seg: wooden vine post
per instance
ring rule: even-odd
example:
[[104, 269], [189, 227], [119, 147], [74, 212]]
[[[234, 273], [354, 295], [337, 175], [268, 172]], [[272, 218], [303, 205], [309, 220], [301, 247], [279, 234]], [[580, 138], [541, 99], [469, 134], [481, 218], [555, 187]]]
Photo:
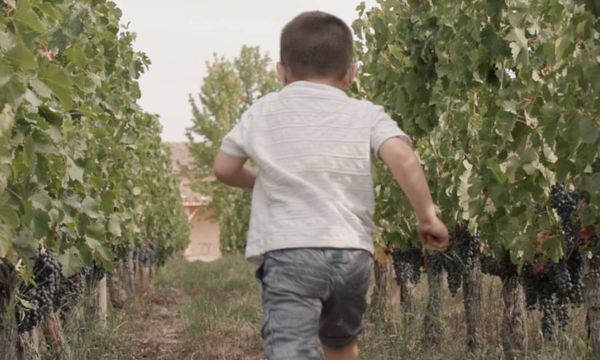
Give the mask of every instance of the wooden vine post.
[[108, 301], [107, 278], [106, 274], [102, 279], [98, 281], [97, 288], [97, 292], [98, 314], [98, 318], [100, 325], [102, 329], [106, 329], [107, 323], [107, 309]]
[[584, 279], [584, 299], [587, 310], [586, 322], [589, 345], [591, 349], [592, 354], [595, 358], [600, 357], [600, 256], [594, 255], [588, 262], [585, 272]]
[[11, 360], [16, 358], [17, 328], [17, 324], [13, 309], [15, 305], [13, 295], [16, 288], [17, 278], [12, 264], [6, 263], [0, 258], [0, 350], [0, 360]]
[[519, 358], [526, 345], [525, 326], [524, 320], [525, 318], [525, 301], [524, 292], [520, 282], [518, 274], [514, 273], [502, 278], [502, 289], [501, 294], [504, 306], [500, 334], [504, 357], [505, 360], [511, 360]]
[[442, 305], [443, 272], [441, 268], [433, 268], [431, 261], [427, 261], [426, 264], [427, 279], [428, 285], [428, 301], [426, 310], [424, 316], [423, 331], [424, 329], [423, 340], [427, 343], [435, 345], [439, 345], [444, 335], [444, 330], [441, 317]]
[[482, 290], [482, 285], [483, 275], [481, 271], [481, 265], [478, 257], [476, 257], [472, 267], [465, 270], [463, 277], [463, 289], [464, 303], [467, 331], [467, 346], [470, 351], [474, 352], [481, 348], [481, 344], [482, 336], [481, 332], [482, 316], [481, 306]]

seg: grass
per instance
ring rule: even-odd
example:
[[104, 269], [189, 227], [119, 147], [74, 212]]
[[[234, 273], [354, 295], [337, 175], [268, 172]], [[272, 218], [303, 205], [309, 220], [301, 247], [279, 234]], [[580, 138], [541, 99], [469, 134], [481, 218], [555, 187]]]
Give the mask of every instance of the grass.
[[[62, 359], [69, 360], [92, 359], [97, 360], [114, 359], [112, 354], [127, 343], [126, 330], [126, 325], [130, 323], [137, 312], [136, 307], [139, 304], [132, 304], [131, 309], [134, 311], [124, 311], [113, 309], [109, 309], [105, 326], [100, 323], [92, 305], [93, 301], [93, 296], [87, 293], [81, 304], [83, 311], [79, 311], [79, 315], [72, 316], [63, 326], [62, 330], [67, 343], [68, 352], [61, 355]], [[43, 353], [43, 358], [48, 360], [55, 359], [58, 355], [50, 351]]]
[[[138, 359], [142, 358], [163, 359], [263, 359], [260, 331], [260, 287], [254, 276], [255, 267], [237, 255], [228, 255], [212, 263], [187, 262], [177, 257], [168, 262], [153, 281], [152, 287], [144, 297], [124, 311], [111, 311], [107, 330], [100, 329], [91, 321], [76, 331], [77, 335], [70, 341], [74, 359]], [[384, 318], [365, 315], [365, 330], [360, 339], [362, 359], [377, 360], [382, 359], [502, 359], [502, 350], [499, 344], [499, 331], [502, 308], [499, 279], [486, 277], [483, 285], [482, 350], [476, 354], [468, 354], [465, 344], [466, 332], [464, 321], [464, 311], [460, 292], [454, 298], [444, 289], [442, 321], [446, 330], [441, 344], [432, 347], [424, 341], [422, 326], [427, 300], [426, 277], [415, 289], [415, 311], [411, 314], [402, 311], [400, 305], [393, 305]], [[540, 315], [536, 312], [527, 313], [526, 321], [528, 349], [517, 358], [538, 360], [589, 359], [584, 337], [584, 309], [575, 309], [571, 324], [563, 331], [558, 333], [554, 341], [544, 343], [538, 330]]]

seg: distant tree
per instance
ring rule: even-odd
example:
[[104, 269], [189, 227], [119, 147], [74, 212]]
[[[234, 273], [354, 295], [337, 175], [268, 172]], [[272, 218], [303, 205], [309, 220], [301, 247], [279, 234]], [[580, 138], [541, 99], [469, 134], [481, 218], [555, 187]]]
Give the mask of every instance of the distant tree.
[[250, 211], [250, 192], [227, 187], [221, 184], [212, 177], [212, 164], [219, 149], [222, 138], [239, 120], [242, 114], [254, 101], [279, 87], [277, 76], [269, 56], [261, 53], [258, 47], [243, 46], [239, 55], [232, 61], [216, 54], [211, 62], [207, 62], [208, 73], [204, 79], [197, 100], [190, 95], [189, 101], [192, 108], [193, 124], [186, 132], [189, 142], [189, 148], [194, 160], [193, 166], [188, 170], [193, 188], [200, 192], [212, 195], [212, 206], [220, 225], [220, 241], [222, 250], [226, 252], [244, 250]]

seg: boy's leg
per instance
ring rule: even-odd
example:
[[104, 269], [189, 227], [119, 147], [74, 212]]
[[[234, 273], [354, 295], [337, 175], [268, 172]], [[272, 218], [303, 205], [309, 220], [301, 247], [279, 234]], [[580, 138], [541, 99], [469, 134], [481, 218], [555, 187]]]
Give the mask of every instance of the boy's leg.
[[308, 249], [294, 249], [277, 251], [266, 254], [262, 270], [263, 324], [261, 333], [264, 341], [264, 349], [268, 359], [275, 359], [279, 360], [288, 359], [321, 359], [318, 340], [319, 322], [322, 306], [322, 296], [326, 296], [329, 290], [330, 284], [329, 274], [323, 268], [318, 250]]
[[325, 359], [328, 360], [359, 360], [359, 352], [358, 339], [354, 339], [349, 343], [341, 347], [336, 348], [334, 347], [329, 347], [323, 344], [322, 346], [324, 351]]
[[330, 260], [331, 273], [335, 273], [332, 291], [328, 299], [324, 302], [320, 322], [319, 336], [324, 350], [326, 359], [358, 359], [358, 336], [363, 330], [362, 318], [367, 306], [366, 299], [371, 269], [373, 261], [370, 253], [362, 250], [333, 250], [329, 250], [331, 261]]

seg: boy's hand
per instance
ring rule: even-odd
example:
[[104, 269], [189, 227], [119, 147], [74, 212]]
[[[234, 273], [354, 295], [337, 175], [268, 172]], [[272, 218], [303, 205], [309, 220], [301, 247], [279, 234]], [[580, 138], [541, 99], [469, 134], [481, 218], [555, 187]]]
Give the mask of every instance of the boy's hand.
[[419, 235], [424, 245], [429, 245], [433, 247], [438, 250], [444, 250], [448, 246], [449, 242], [449, 236], [448, 231], [446, 227], [437, 217], [434, 217], [430, 220], [421, 222], [418, 229]]

